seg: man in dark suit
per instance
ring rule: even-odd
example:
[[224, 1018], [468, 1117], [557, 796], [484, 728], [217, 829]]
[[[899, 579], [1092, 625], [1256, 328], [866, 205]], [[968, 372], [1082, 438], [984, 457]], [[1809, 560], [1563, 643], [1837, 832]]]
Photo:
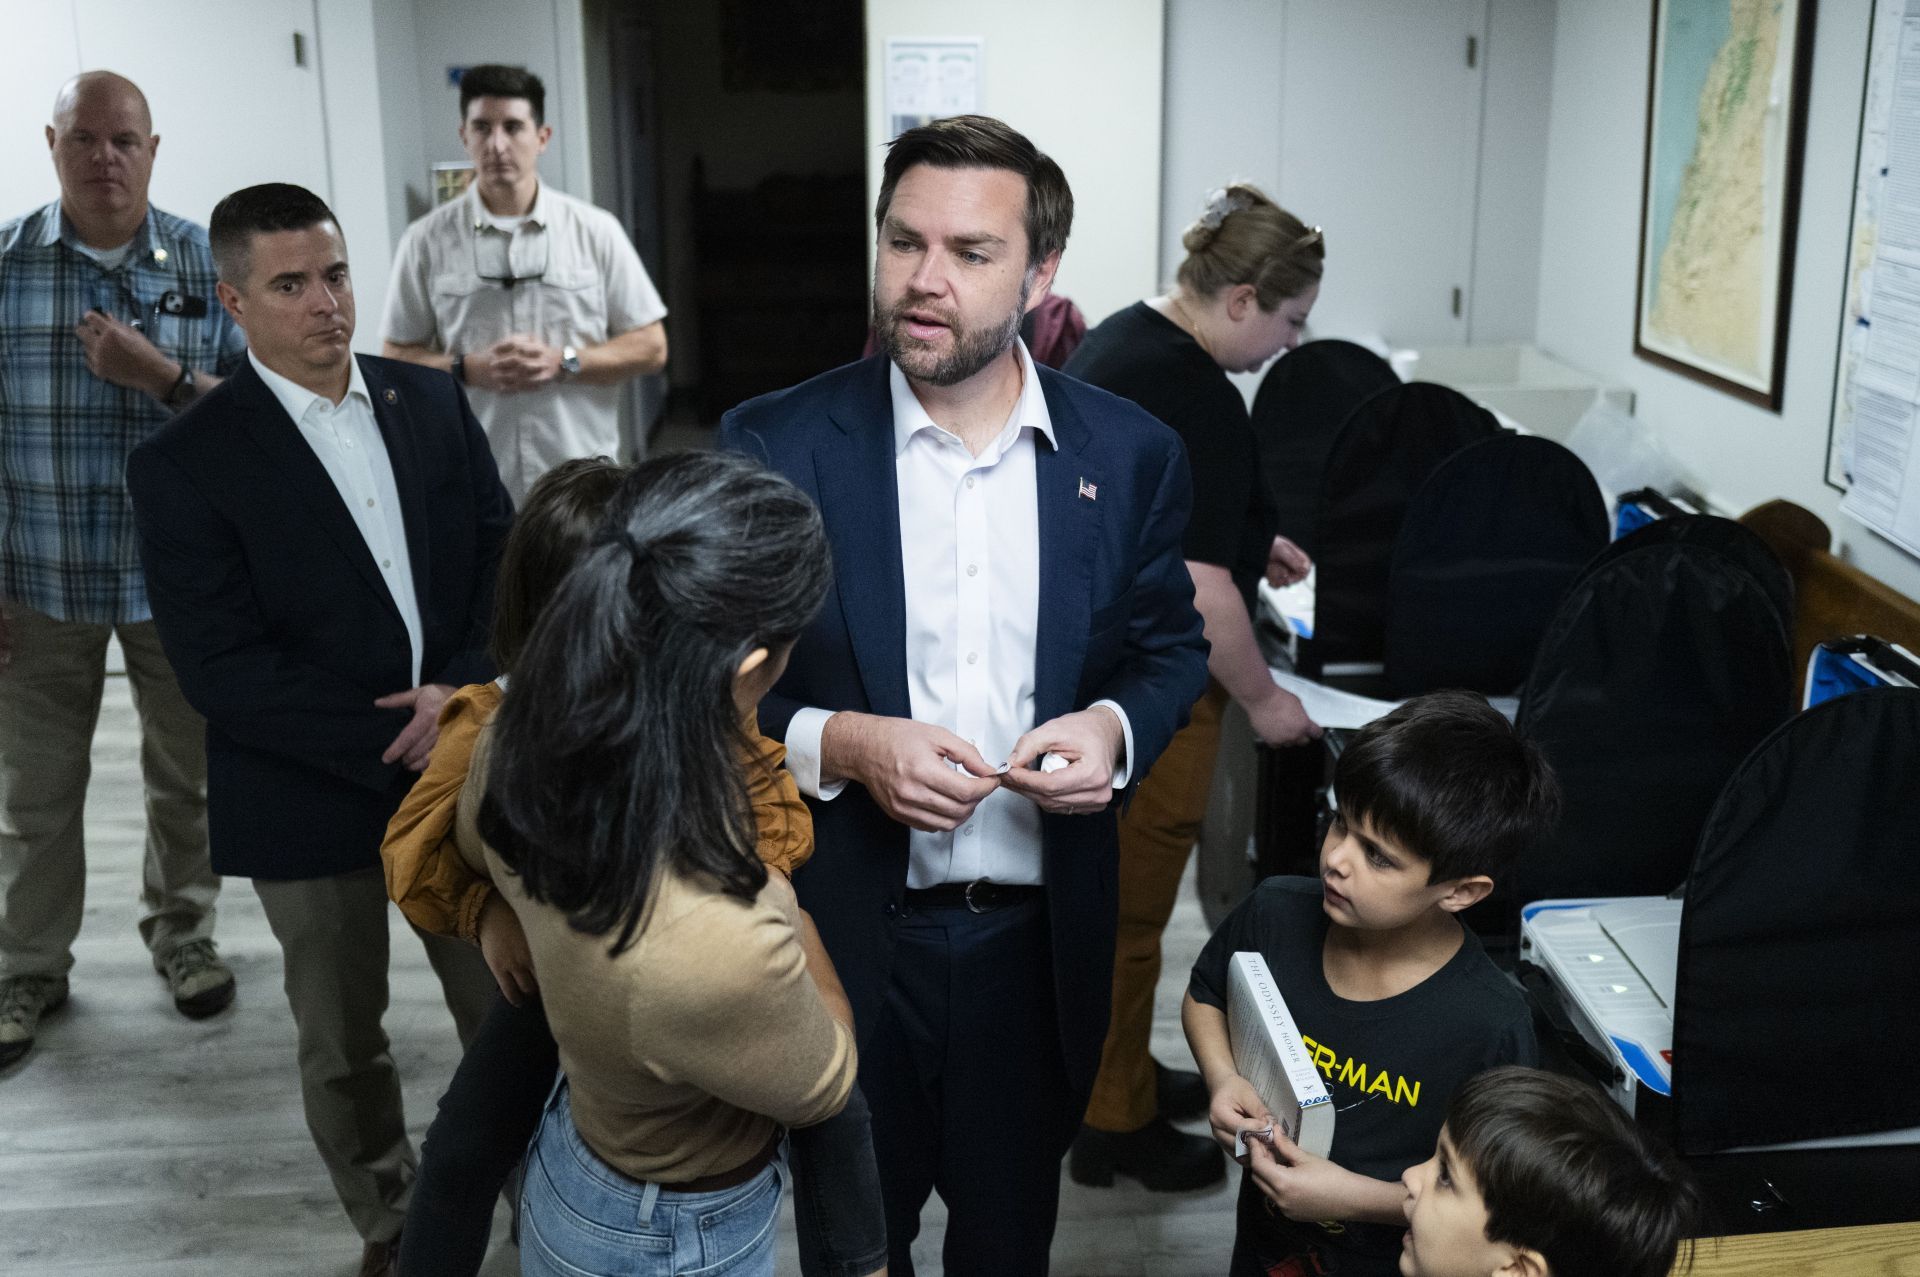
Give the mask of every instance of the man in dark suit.
[[[352, 353], [353, 296], [345, 246], [331, 210], [303, 188], [274, 184], [237, 191], [215, 207], [209, 228], [221, 302], [248, 336], [248, 357], [234, 375], [132, 452], [127, 476], [159, 635], [188, 700], [207, 720], [209, 832], [214, 871], [251, 878], [284, 955], [308, 1125], [364, 1247], [362, 1273], [388, 1274], [414, 1170], [397, 1077], [380, 1021], [387, 1002], [388, 904], [378, 852], [386, 824], [434, 745], [438, 708], [455, 687], [491, 677], [485, 654], [495, 565], [512, 513], [486, 441], [457, 384], [445, 373]], [[476, 948], [422, 935], [464, 1042], [485, 1011], [493, 982]]]
[[999, 120], [959, 116], [907, 131], [892, 144], [879, 197], [874, 327], [886, 353], [741, 406], [723, 422], [723, 443], [762, 457], [819, 502], [833, 547], [838, 591], [795, 647], [787, 673], [761, 706], [762, 731], [789, 746], [789, 765], [812, 802], [819, 854], [795, 879], [853, 1000], [886, 1208], [891, 1271], [908, 1275], [921, 1206], [936, 1188], [950, 1209], [943, 1253], [949, 1273], [1044, 1273], [1057, 1209], [1058, 1167], [1086, 1104], [1106, 1028], [1116, 917], [1115, 797], [1146, 772], [1205, 685], [1206, 646], [1180, 549], [1192, 495], [1179, 439], [1135, 405], [1036, 366], [1016, 338], [1020, 318], [1047, 295], [1071, 223], [1072, 197], [1059, 167]]

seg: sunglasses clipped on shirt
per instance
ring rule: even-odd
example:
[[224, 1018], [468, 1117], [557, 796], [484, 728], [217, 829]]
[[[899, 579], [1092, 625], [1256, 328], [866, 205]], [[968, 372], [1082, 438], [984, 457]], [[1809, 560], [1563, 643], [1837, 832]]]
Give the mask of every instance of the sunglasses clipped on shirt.
[[[475, 274], [480, 281], [511, 290], [523, 283], [535, 283], [543, 279], [547, 269], [550, 252], [545, 227], [541, 228], [539, 239], [541, 259], [536, 271], [526, 274], [515, 273], [512, 262], [513, 245], [518, 233], [504, 231], [487, 223], [476, 227], [473, 245]], [[489, 274], [483, 262], [482, 241], [492, 241], [496, 236], [503, 242], [505, 274]]]

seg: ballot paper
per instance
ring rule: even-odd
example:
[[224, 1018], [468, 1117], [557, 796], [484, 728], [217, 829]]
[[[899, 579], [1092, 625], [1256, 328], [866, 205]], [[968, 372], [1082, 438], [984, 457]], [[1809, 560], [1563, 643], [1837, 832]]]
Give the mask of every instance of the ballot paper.
[[[1341, 730], [1356, 730], [1400, 707], [1406, 701], [1373, 698], [1328, 687], [1290, 671], [1270, 667], [1270, 675], [1278, 686], [1299, 698], [1308, 717], [1324, 729]], [[1510, 721], [1515, 720], [1518, 710], [1518, 696], [1491, 696], [1486, 698], [1490, 705]]]
[[1300, 638], [1312, 639], [1314, 630], [1317, 572], [1315, 567], [1303, 580], [1278, 589], [1262, 578], [1257, 587], [1259, 602], [1269, 615]]
[[1289, 671], [1271, 668], [1270, 673], [1279, 686], [1299, 698], [1308, 717], [1324, 729], [1358, 729], [1399, 707], [1404, 702], [1379, 699], [1333, 689]]

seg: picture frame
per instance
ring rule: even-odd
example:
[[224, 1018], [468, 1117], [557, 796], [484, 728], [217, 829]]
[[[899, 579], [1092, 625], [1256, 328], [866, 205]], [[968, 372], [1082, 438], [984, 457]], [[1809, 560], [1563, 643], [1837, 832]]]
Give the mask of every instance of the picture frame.
[[1782, 404], [1810, 69], [1815, 0], [1653, 0], [1634, 341], [1637, 357], [1777, 413]]
[[429, 187], [433, 205], [437, 207], [461, 197], [474, 179], [475, 169], [471, 161], [456, 161], [452, 162], [434, 162], [429, 165]]

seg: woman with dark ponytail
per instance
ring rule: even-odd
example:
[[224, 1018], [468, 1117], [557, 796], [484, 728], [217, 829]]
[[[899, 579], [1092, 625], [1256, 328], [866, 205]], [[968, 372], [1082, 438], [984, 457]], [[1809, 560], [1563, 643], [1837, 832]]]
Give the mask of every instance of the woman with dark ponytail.
[[[459, 1065], [425, 1139], [400, 1246], [400, 1270], [410, 1277], [476, 1277], [486, 1252], [494, 1204], [539, 1125], [558, 1059], [524, 933], [508, 901], [473, 865], [486, 868], [473, 822], [456, 820], [480, 739], [489, 729], [538, 618], [573, 566], [614, 533], [602, 530], [631, 470], [602, 457], [566, 462], [538, 480], [520, 509], [500, 562], [491, 645], [501, 678], [461, 689], [447, 704], [430, 764], [395, 818], [383, 847], [390, 893], [414, 926], [479, 944], [502, 992]], [[845, 1109], [824, 1123], [792, 1131], [792, 1157], [807, 1177], [796, 1209], [801, 1270], [808, 1277], [862, 1277], [885, 1272], [885, 1233], [866, 1108], [856, 1087]], [[776, 874], [791, 876], [813, 852], [812, 823], [778, 744], [760, 735], [749, 719], [743, 766], [760, 861]]]
[[817, 511], [796, 488], [737, 456], [691, 452], [642, 464], [615, 494], [607, 523], [540, 613], [458, 802], [455, 844], [506, 898], [523, 930], [564, 1072], [527, 1155], [520, 1235], [524, 1273], [653, 1274], [712, 1268], [732, 1273], [770, 1273], [784, 1165], [783, 1130], [822, 1122], [846, 1105], [856, 1072], [850, 1007], [817, 936], [782, 873], [770, 873], [758, 855], [745, 760], [757, 756], [751, 716], [829, 588], [829, 558]]

